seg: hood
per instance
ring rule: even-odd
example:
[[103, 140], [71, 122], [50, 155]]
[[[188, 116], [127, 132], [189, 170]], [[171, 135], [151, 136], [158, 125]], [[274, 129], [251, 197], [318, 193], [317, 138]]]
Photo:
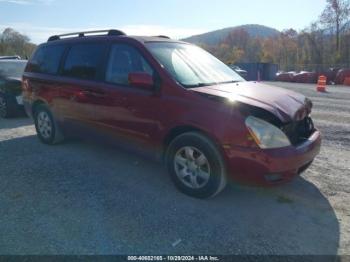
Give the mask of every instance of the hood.
[[216, 85], [193, 88], [190, 90], [197, 92], [225, 98], [233, 102], [239, 102], [264, 109], [275, 115], [277, 117], [284, 123], [301, 120], [311, 112], [312, 105], [311, 101], [304, 96], [298, 93], [281, 88], [264, 84], [253, 82], [239, 82], [237, 83]]

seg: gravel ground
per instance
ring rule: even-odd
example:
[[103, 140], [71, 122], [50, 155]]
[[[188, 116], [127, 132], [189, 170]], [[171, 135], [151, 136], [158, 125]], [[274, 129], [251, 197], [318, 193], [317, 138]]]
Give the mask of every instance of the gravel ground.
[[289, 184], [269, 189], [245, 187], [231, 184], [218, 196], [209, 200], [192, 199], [176, 191], [164, 169], [158, 164], [115, 148], [86, 141], [72, 141], [56, 146], [47, 146], [38, 142], [31, 120], [25, 118], [0, 121], [0, 254], [204, 254], [350, 254], [350, 87], [329, 87], [329, 93], [320, 94], [314, 91], [314, 85], [270, 83], [303, 93], [314, 101], [313, 117], [324, 138], [322, 151], [309, 170]]

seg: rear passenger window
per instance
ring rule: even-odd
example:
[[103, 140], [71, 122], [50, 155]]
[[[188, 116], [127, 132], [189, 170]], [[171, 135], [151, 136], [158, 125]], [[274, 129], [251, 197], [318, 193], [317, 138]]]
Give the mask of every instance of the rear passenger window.
[[130, 46], [123, 44], [114, 44], [112, 46], [109, 59], [105, 78], [107, 82], [119, 84], [124, 85], [128, 85], [128, 77], [129, 73], [136, 72], [145, 72], [153, 76], [153, 70], [146, 60], [143, 57], [138, 50]]
[[71, 47], [67, 56], [62, 74], [66, 76], [89, 80], [97, 80], [97, 74], [99, 70], [103, 56], [105, 45], [97, 44], [81, 44], [79, 45], [75, 45]]
[[35, 53], [33, 57], [29, 62], [28, 65], [29, 71], [33, 72], [51, 74], [57, 74], [60, 62], [65, 49], [65, 45], [54, 45], [50, 46], [44, 46], [39, 48]]

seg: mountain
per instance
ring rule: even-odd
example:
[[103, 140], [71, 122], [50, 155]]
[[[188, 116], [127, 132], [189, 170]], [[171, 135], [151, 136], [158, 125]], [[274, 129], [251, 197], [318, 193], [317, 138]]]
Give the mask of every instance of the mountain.
[[217, 44], [226, 38], [232, 31], [236, 30], [243, 29], [252, 37], [269, 37], [277, 35], [281, 33], [276, 29], [261, 25], [253, 24], [247, 24], [249, 25], [244, 25], [233, 27], [226, 28], [214, 31], [208, 32], [203, 34], [192, 36], [181, 40], [195, 44], [217, 45], [215, 44]]

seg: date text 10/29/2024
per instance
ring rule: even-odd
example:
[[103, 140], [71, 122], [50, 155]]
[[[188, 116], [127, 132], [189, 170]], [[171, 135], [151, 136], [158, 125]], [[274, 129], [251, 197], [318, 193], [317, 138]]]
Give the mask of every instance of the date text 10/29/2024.
[[127, 259], [129, 261], [219, 261], [219, 258], [216, 256], [208, 256], [204, 255], [202, 256], [198, 255], [200, 256], [128, 256]]

